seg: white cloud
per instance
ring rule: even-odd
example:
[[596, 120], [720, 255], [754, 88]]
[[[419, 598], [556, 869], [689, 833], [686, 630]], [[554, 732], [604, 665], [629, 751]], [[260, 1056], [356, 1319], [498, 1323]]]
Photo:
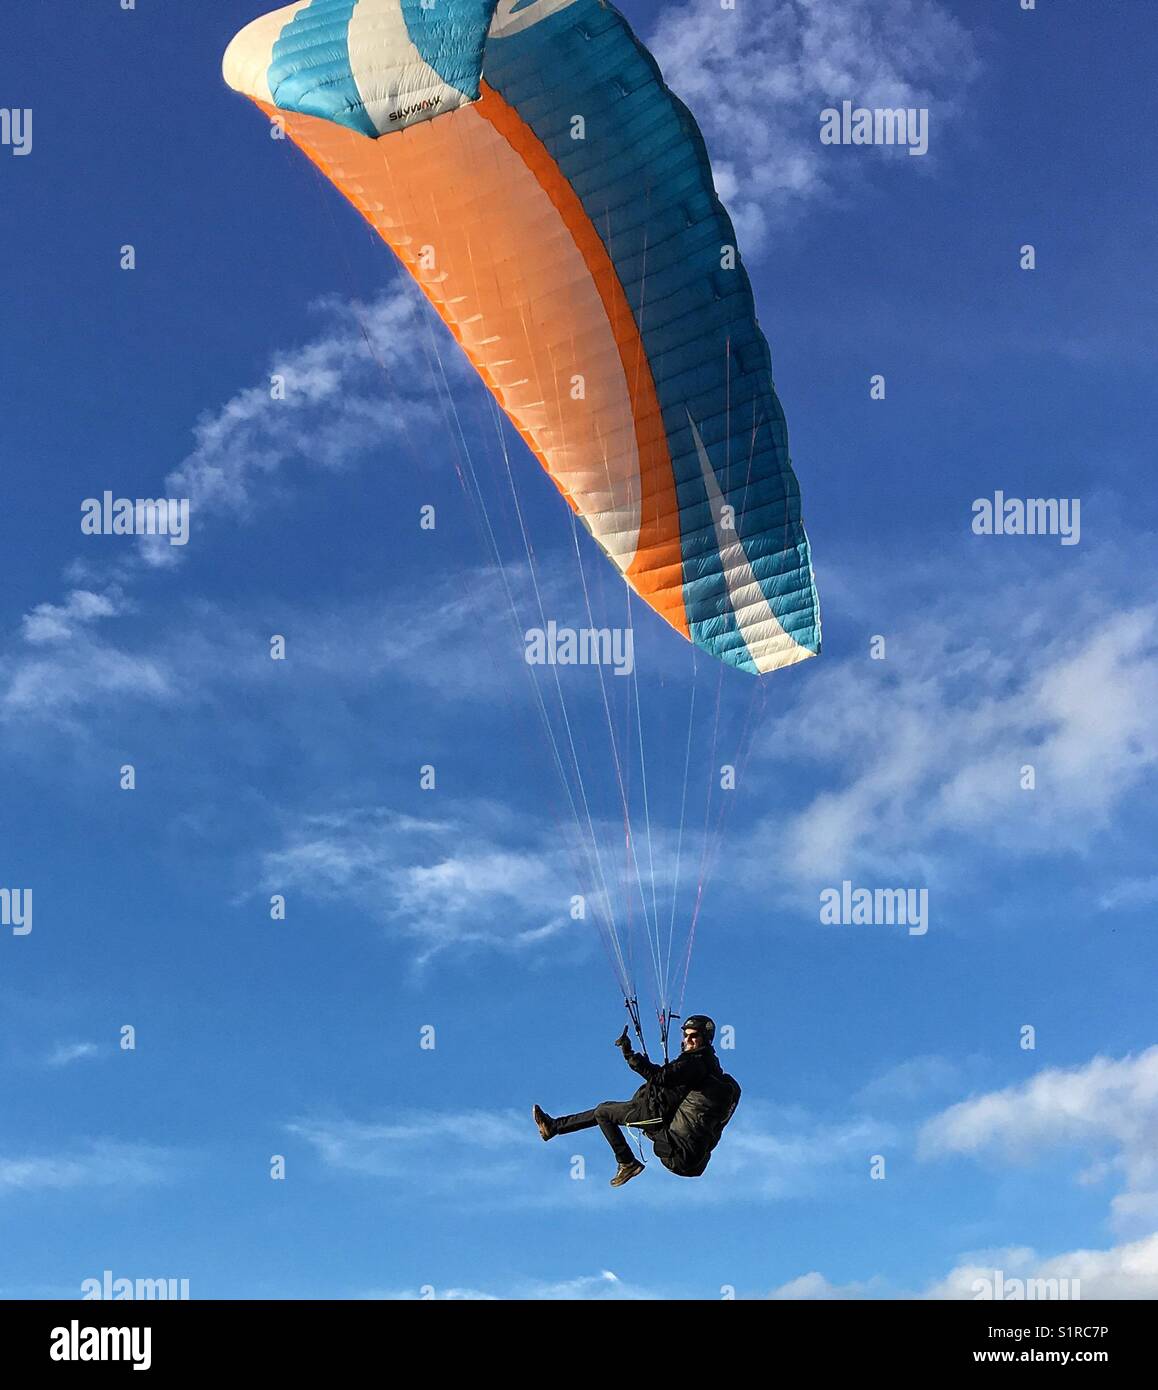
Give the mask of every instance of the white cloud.
[[[493, 1183], [509, 1175], [520, 1151], [534, 1132], [528, 1115], [520, 1118], [514, 1111], [472, 1111], [456, 1112], [408, 1112], [381, 1123], [339, 1119], [299, 1119], [287, 1125], [287, 1130], [313, 1147], [328, 1168], [370, 1177], [404, 1178], [408, 1175], [434, 1187], [460, 1184], [467, 1168], [472, 1182]], [[437, 1164], [430, 1162], [436, 1153], [443, 1155]]]
[[[1112, 1202], [1118, 1226], [1143, 1227], [1141, 1238], [1106, 1249], [1078, 1249], [1046, 1256], [1026, 1247], [1009, 1247], [966, 1254], [948, 1274], [917, 1293], [897, 1289], [880, 1276], [839, 1285], [815, 1270], [783, 1284], [769, 1296], [775, 1298], [867, 1298], [976, 1299], [982, 1284], [991, 1291], [1000, 1270], [1005, 1281], [1043, 1280], [1042, 1297], [1053, 1280], [1080, 1281], [1080, 1298], [1130, 1299], [1158, 1297], [1158, 1235], [1151, 1230], [1158, 1218], [1158, 1046], [1120, 1060], [1098, 1058], [1080, 1067], [1044, 1070], [1030, 1081], [968, 1099], [947, 1109], [922, 1126], [918, 1143], [918, 1154], [926, 1160], [953, 1154], [988, 1155], [1010, 1162], [1029, 1163], [1045, 1151], [1064, 1147], [1075, 1151], [1083, 1167], [1076, 1180], [1096, 1184], [1116, 1175], [1126, 1187]], [[903, 1066], [880, 1079], [886, 1083], [922, 1080], [926, 1072], [942, 1080], [942, 1067], [925, 1068], [924, 1063], [941, 1059], [917, 1059], [915, 1068]]]
[[341, 898], [361, 904], [420, 944], [420, 964], [447, 948], [476, 946], [520, 950], [568, 931], [574, 934], [590, 931], [589, 924], [569, 919], [570, 896], [578, 890], [574, 868], [556, 844], [531, 827], [519, 825], [498, 807], [476, 804], [464, 818], [407, 816], [378, 808], [346, 810], [304, 817], [288, 829], [284, 847], [264, 855], [262, 877], [270, 892], [299, 888], [318, 898]]
[[553, 1301], [561, 1300], [604, 1301], [635, 1301], [655, 1298], [660, 1296], [626, 1283], [610, 1270], [601, 1270], [598, 1274], [581, 1276], [568, 1280], [549, 1282], [536, 1281], [520, 1286], [514, 1297]]
[[67, 718], [71, 712], [110, 696], [166, 702], [176, 696], [175, 684], [160, 661], [151, 656], [140, 655], [81, 637], [75, 637], [48, 656], [17, 660], [9, 669], [8, 685], [0, 697], [0, 715], [7, 719], [52, 717]]
[[63, 605], [40, 604], [23, 618], [23, 637], [31, 646], [64, 641], [74, 636], [78, 630], [102, 618], [115, 616], [119, 612], [118, 603], [111, 593], [100, 594], [87, 590], [71, 591]]
[[[525, 1110], [406, 1110], [382, 1119], [359, 1120], [346, 1117], [303, 1116], [286, 1123], [286, 1131], [310, 1147], [329, 1173], [386, 1183], [391, 1195], [404, 1201], [418, 1198], [493, 1210], [572, 1205], [590, 1195], [577, 1189], [599, 1188], [614, 1196], [604, 1183], [572, 1183], [557, 1163], [544, 1162], [543, 1145], [533, 1125], [528, 1104]], [[610, 1152], [606, 1162], [615, 1170]]]
[[[64, 605], [41, 604], [23, 619], [24, 646], [13, 646], [0, 685], [0, 719], [66, 721], [109, 704], [131, 700], [158, 705], [212, 698], [214, 689], [269, 680], [268, 633], [249, 615], [194, 600], [183, 606], [176, 621], [170, 608], [161, 623], [138, 621], [120, 642], [99, 637], [94, 624], [130, 613], [129, 604], [118, 593], [71, 595]], [[302, 697], [317, 700], [320, 681], [331, 694], [337, 685], [364, 687], [388, 677], [434, 691], [447, 703], [510, 695], [526, 698], [517, 674], [505, 682], [493, 655], [504, 643], [512, 653], [517, 645], [500, 579], [493, 567], [482, 566], [443, 578], [395, 586], [387, 600], [360, 598], [319, 612], [314, 606], [278, 604], [278, 623], [294, 633], [292, 659]], [[446, 680], [445, 652], [458, 654], [454, 681]], [[515, 565], [506, 580], [519, 590], [524, 574]]]
[[659, 1298], [660, 1295], [626, 1283], [612, 1271], [603, 1270], [593, 1275], [583, 1275], [569, 1280], [551, 1281], [532, 1280], [516, 1282], [500, 1293], [494, 1293], [462, 1288], [441, 1289], [433, 1285], [427, 1286], [429, 1292], [411, 1289], [385, 1293], [370, 1293], [367, 1298], [406, 1301], [428, 1298], [435, 1300], [474, 1300], [495, 1301], [501, 1299], [543, 1301], [634, 1301]]
[[134, 1188], [165, 1181], [165, 1155], [159, 1150], [145, 1146], [102, 1141], [95, 1141], [73, 1153], [53, 1155], [0, 1156], [0, 1193], [124, 1186]]
[[[416, 945], [420, 967], [450, 948], [529, 952], [547, 942], [585, 957], [608, 930], [607, 901], [616, 902], [615, 929], [623, 949], [627, 949], [626, 898], [638, 902], [639, 885], [622, 852], [622, 822], [587, 821], [580, 810], [581, 833], [570, 821], [561, 833], [542, 814], [518, 817], [500, 803], [458, 800], [452, 813], [441, 805], [427, 817], [405, 815], [383, 807], [345, 808], [287, 820], [282, 845], [263, 854], [260, 873], [263, 890], [272, 893], [296, 889], [316, 898], [350, 902]], [[655, 866], [660, 951], [666, 949], [676, 871], [677, 834], [652, 823], [649, 850], [640, 852], [640, 870], [651, 914], [650, 867]], [[632, 929], [640, 975], [651, 979], [652, 963], [647, 937], [637, 918]], [[694, 882], [697, 860], [685, 851], [678, 876], [685, 889]], [[576, 895], [583, 896], [585, 917], [571, 917]], [[599, 846], [598, 858], [590, 849], [592, 828]]]
[[1158, 902], [1158, 875], [1144, 878], [1133, 878], [1125, 880], [1108, 889], [1099, 899], [1099, 907], [1104, 911], [1113, 911], [1147, 906]]
[[833, 1301], [888, 1296], [882, 1292], [884, 1281], [876, 1280], [838, 1285], [833, 1284], [818, 1272], [811, 1272], [779, 1286], [768, 1295], [768, 1299], [779, 1300]]
[[[93, 630], [97, 622], [120, 616], [134, 609], [123, 591], [146, 570], [175, 565], [193, 549], [207, 522], [216, 516], [250, 519], [259, 504], [269, 507], [286, 488], [281, 477], [293, 466], [344, 469], [443, 425], [436, 376], [414, 368], [436, 326], [413, 289], [401, 287], [368, 304], [326, 300], [312, 307], [324, 319], [322, 332], [302, 346], [274, 356], [265, 383], [245, 389], [195, 424], [193, 449], [164, 482], [167, 495], [192, 501], [191, 545], [173, 548], [165, 537], [142, 538], [131, 552], [86, 551], [66, 568], [66, 580], [76, 585], [61, 603], [38, 603], [22, 620], [22, 640], [35, 654], [17, 648], [5, 655], [0, 711], [8, 720], [30, 716], [69, 719], [81, 707], [110, 696], [168, 702], [178, 685], [163, 659], [97, 639]], [[402, 335], [417, 346], [404, 371], [390, 370], [391, 346]], [[447, 369], [452, 380], [467, 380], [469, 371], [459, 353], [448, 352]], [[285, 381], [285, 399], [275, 399], [268, 380], [276, 375]]]
[[[1103, 594], [1074, 595], [1074, 582], [1036, 583], [1034, 604], [1027, 606], [1014, 585], [1002, 590], [975, 565], [969, 595], [943, 594], [918, 617], [898, 616], [888, 632], [887, 660], [873, 662], [868, 655], [831, 664], [769, 731], [764, 755], [782, 757], [785, 748], [811, 769], [827, 771], [830, 782], [796, 815], [777, 814], [759, 833], [749, 859], [762, 866], [769, 855], [762, 843], [774, 841], [776, 858], [801, 884], [832, 883], [860, 874], [903, 875], [923, 883], [952, 865], [962, 846], [984, 845], [997, 853], [1082, 853], [1093, 845], [1125, 801], [1153, 776], [1158, 762], [1158, 608], [1126, 610]], [[959, 604], [966, 599], [987, 621], [962, 631]], [[1020, 779], [1025, 764], [1034, 767], [1036, 788], [1023, 791]]]
[[1074, 1290], [1074, 1280], [1079, 1281], [1080, 1299], [1158, 1299], [1158, 1233], [1143, 1239], [1104, 1250], [1081, 1249], [1046, 1258], [1024, 1248], [991, 1251], [968, 1258], [920, 1296], [930, 1299], [974, 1299], [996, 1287], [996, 1274], [999, 1270], [1007, 1293], [1011, 1280], [1059, 1281], [1056, 1288]]
[[835, 1285], [819, 1272], [811, 1272], [781, 1285], [768, 1296], [773, 1299], [843, 1300], [850, 1299], [978, 1300], [986, 1295], [993, 1297], [1001, 1274], [1003, 1299], [1007, 1301], [1019, 1291], [1024, 1298], [1028, 1281], [1035, 1281], [1034, 1297], [1058, 1297], [1064, 1291], [1072, 1298], [1117, 1300], [1158, 1298], [1158, 1233], [1140, 1240], [1103, 1250], [1079, 1249], [1044, 1258], [1028, 1247], [1001, 1248], [969, 1254], [942, 1278], [916, 1293], [899, 1290], [881, 1276]]
[[99, 1054], [100, 1050], [96, 1044], [86, 1042], [77, 1044], [58, 1044], [49, 1055], [45, 1063], [51, 1067], [61, 1067], [66, 1066], [73, 1062], [93, 1057]]
[[[740, 244], [750, 255], [759, 251], [773, 220], [813, 199], [831, 197], [839, 180], [861, 173], [866, 161], [819, 144], [819, 112], [846, 99], [871, 107], [929, 107], [934, 151], [950, 121], [959, 113], [963, 95], [978, 67], [971, 35], [938, 0], [786, 0], [774, 4], [759, 0], [741, 0], [734, 10], [724, 10], [716, 0], [685, 0], [684, 4], [667, 6], [649, 42], [667, 81], [693, 111], [705, 133], [720, 195], [736, 221]], [[923, 165], [928, 157], [906, 160], [912, 166]], [[880, 157], [876, 150], [856, 154]]]
[[1027, 1162], [1046, 1150], [1067, 1146], [1084, 1154], [1089, 1164], [1084, 1173], [1086, 1181], [1099, 1181], [1113, 1173], [1125, 1186], [1111, 1204], [1119, 1228], [1149, 1228], [1158, 1218], [1158, 1049], [1157, 1045], [1140, 1054], [1117, 1060], [1101, 1057], [1071, 1069], [1049, 1068], [1029, 1081], [963, 1101], [930, 1120], [921, 1131], [919, 1150], [924, 1158], [950, 1154], [993, 1154], [1008, 1161]]
[[[408, 355], [405, 370], [395, 372], [383, 364], [396, 360], [392, 347], [402, 337], [418, 346], [430, 330], [416, 292], [402, 286], [368, 304], [329, 299], [313, 307], [325, 320], [325, 332], [298, 348], [280, 353], [271, 361], [267, 381], [239, 392], [218, 410], [203, 417], [194, 428], [195, 447], [166, 480], [167, 495], [191, 499], [195, 528], [213, 513], [249, 514], [261, 492], [268, 497], [272, 477], [293, 463], [342, 470], [372, 451], [386, 451], [411, 431], [425, 430], [441, 422], [433, 378], [413, 366], [422, 354]], [[270, 383], [275, 377], [284, 383], [284, 397], [276, 396]], [[457, 358], [450, 355], [454, 370], [462, 370]]]

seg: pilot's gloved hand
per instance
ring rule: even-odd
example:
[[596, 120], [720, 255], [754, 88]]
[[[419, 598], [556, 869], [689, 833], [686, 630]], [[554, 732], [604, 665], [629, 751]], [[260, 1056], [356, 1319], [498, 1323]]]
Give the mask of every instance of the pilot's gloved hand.
[[625, 1026], [621, 1035], [615, 1041], [613, 1045], [619, 1048], [625, 1057], [631, 1053], [632, 1048], [628, 1038], [628, 1028]]

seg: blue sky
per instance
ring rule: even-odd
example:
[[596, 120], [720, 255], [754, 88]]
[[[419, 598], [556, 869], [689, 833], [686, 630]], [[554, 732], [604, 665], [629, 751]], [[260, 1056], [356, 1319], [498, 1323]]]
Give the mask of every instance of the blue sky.
[[[565, 919], [575, 875], [547, 748], [428, 354], [438, 343], [517, 602], [528, 603], [526, 568], [487, 400], [354, 212], [219, 79], [220, 52], [257, 8], [247, 0], [122, 10], [109, 0], [69, 15], [31, 6], [11, 16], [2, 103], [35, 111], [32, 155], [0, 154], [0, 241], [6, 260], [0, 530], [0, 887], [33, 889], [33, 932], [0, 934], [0, 1293], [72, 1298], [92, 1275], [189, 1278], [193, 1297], [507, 1297], [968, 1296], [979, 1270], [1081, 1277], [1085, 1297], [1158, 1294], [1158, 1055], [1153, 1020], [1158, 659], [1151, 418], [1155, 271], [1148, 238], [1155, 36], [1143, 6], [840, 0], [804, 5], [622, 4], [702, 124], [753, 275], [801, 482], [825, 621], [824, 656], [754, 686], [728, 671], [719, 712], [726, 739], [754, 711], [752, 746], [722, 827], [697, 933], [687, 1003], [734, 1027], [743, 1105], [703, 1180], [682, 1182], [658, 1166], [616, 1193], [598, 1134], [542, 1146], [527, 1117], [533, 1099], [558, 1112], [629, 1094], [632, 1079], [610, 1047], [623, 1009], [593, 926]], [[578, 623], [583, 610], [570, 526], [552, 487], [507, 432], [549, 612]], [[194, 534], [184, 549], [80, 535], [80, 502], [107, 489], [121, 496], [192, 495]], [[663, 626], [638, 613], [640, 678], [652, 757], [686, 738], [689, 659]], [[842, 99], [929, 107], [929, 155], [820, 146], [818, 111]], [[841, 882], [929, 889], [929, 931], [820, 925], [818, 893]], [[996, 492], [1081, 500], [1081, 541], [973, 535], [971, 503]], [[567, 696], [594, 794], [614, 802], [591, 671], [567, 673]], [[661, 873], [678, 827], [679, 783], [657, 757], [652, 812]], [[594, 554], [583, 552], [597, 610], [621, 601]], [[699, 665], [698, 758], [717, 674]], [[269, 402], [272, 371], [294, 382], [289, 402]], [[289, 899], [285, 923], [268, 920], [273, 892]], [[268, 659], [272, 633], [287, 636], [288, 660]]]

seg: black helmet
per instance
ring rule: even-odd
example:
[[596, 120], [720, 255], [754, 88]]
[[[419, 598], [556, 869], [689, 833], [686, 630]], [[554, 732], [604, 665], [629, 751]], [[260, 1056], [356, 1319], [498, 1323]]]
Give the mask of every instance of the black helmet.
[[713, 1042], [715, 1033], [715, 1022], [710, 1018], [703, 1015], [690, 1015], [683, 1023], [682, 1029], [684, 1033], [694, 1029], [702, 1033], [709, 1045]]

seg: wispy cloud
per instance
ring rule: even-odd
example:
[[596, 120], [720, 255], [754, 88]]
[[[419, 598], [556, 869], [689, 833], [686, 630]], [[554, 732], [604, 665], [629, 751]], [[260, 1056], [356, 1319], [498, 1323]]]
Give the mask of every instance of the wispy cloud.
[[[0, 686], [0, 718], [12, 723], [40, 721], [71, 723], [127, 700], [142, 705], [196, 704], [221, 690], [270, 680], [268, 621], [192, 598], [180, 608], [177, 622], [170, 606], [164, 623], [155, 622], [142, 601], [130, 605], [119, 586], [107, 592], [73, 592], [62, 605], [42, 604], [24, 617], [22, 637], [11, 643]], [[311, 605], [278, 604], [277, 621], [293, 633], [292, 658], [298, 692], [366, 688], [386, 676], [452, 704], [530, 695], [514, 664], [520, 650], [506, 604], [504, 585], [493, 567], [480, 566], [434, 580], [397, 580], [388, 595], [334, 602], [322, 613]], [[522, 594], [522, 572], [514, 565], [505, 580]], [[456, 652], [455, 680], [446, 679], [445, 653]]]
[[287, 1133], [310, 1147], [330, 1174], [389, 1183], [391, 1193], [403, 1198], [467, 1204], [473, 1209], [550, 1204], [549, 1173], [531, 1161], [533, 1128], [528, 1113], [520, 1116], [514, 1110], [408, 1111], [381, 1120], [304, 1116], [286, 1123]]
[[384, 1122], [303, 1118], [287, 1124], [287, 1130], [313, 1147], [328, 1168], [370, 1177], [419, 1177], [414, 1161], [419, 1151], [442, 1149], [445, 1156], [437, 1171], [422, 1174], [437, 1185], [441, 1179], [454, 1185], [462, 1181], [462, 1163], [469, 1163], [472, 1178], [491, 1182], [508, 1173], [512, 1154], [525, 1147], [531, 1132], [529, 1119], [510, 1111], [475, 1110], [458, 1112], [410, 1111]]
[[[451, 1197], [468, 1190], [471, 1204], [500, 1208], [566, 1206], [624, 1199], [607, 1186], [615, 1161], [597, 1129], [555, 1140], [546, 1152], [530, 1119], [529, 1110], [411, 1111], [383, 1122], [310, 1117], [292, 1120], [286, 1129], [313, 1148], [326, 1167], [335, 1172], [389, 1179], [396, 1190]], [[835, 1123], [745, 1097], [743, 1114], [733, 1121], [705, 1176], [690, 1184], [671, 1177], [648, 1153], [650, 1173], [632, 1185], [630, 1203], [660, 1207], [800, 1199], [854, 1181], [868, 1181], [868, 1157], [896, 1137], [893, 1128], [864, 1117]], [[586, 1157], [584, 1179], [573, 1179], [569, 1160], [574, 1153]]]
[[58, 1044], [47, 1057], [46, 1063], [49, 1067], [58, 1068], [66, 1066], [76, 1061], [87, 1059], [99, 1055], [100, 1049], [95, 1043], [86, 1042], [70, 1044]]
[[[323, 332], [300, 347], [278, 353], [270, 362], [267, 379], [238, 393], [223, 406], [203, 417], [194, 428], [195, 446], [166, 480], [167, 495], [190, 498], [197, 527], [216, 514], [247, 516], [277, 493], [275, 476], [294, 465], [340, 470], [390, 448], [408, 434], [442, 424], [434, 383], [420, 370], [395, 371], [385, 364], [394, 360], [393, 345], [402, 337], [418, 346], [428, 328], [417, 293], [401, 286], [369, 303], [325, 299], [313, 307], [323, 322]], [[172, 548], [165, 544], [150, 552], [154, 562], [173, 562]], [[450, 354], [452, 372], [464, 372], [458, 357]]]
[[[142, 538], [133, 550], [108, 560], [93, 551], [80, 554], [65, 570], [70, 589], [61, 601], [36, 603], [22, 619], [20, 638], [4, 654], [4, 678], [0, 685], [0, 714], [9, 721], [32, 719], [74, 723], [83, 707], [112, 698], [167, 703], [190, 689], [187, 670], [178, 676], [167, 655], [180, 665], [176, 642], [171, 655], [143, 648], [140, 630], [117, 630], [110, 622], [142, 610], [130, 592], [153, 569], [175, 565], [192, 551], [208, 524], [247, 521], [284, 500], [292, 468], [337, 470], [358, 466], [443, 422], [436, 376], [419, 371], [392, 372], [390, 346], [402, 333], [421, 347], [434, 331], [415, 291], [402, 286], [367, 304], [327, 299], [312, 307], [322, 329], [302, 346], [274, 354], [263, 382], [244, 389], [195, 424], [193, 448], [163, 482], [166, 494], [191, 500], [194, 527], [190, 547], [172, 547], [165, 537]], [[445, 370], [453, 383], [467, 378], [468, 370], [458, 354], [447, 353]], [[109, 628], [110, 636], [99, 635], [98, 624]]]
[[121, 610], [112, 593], [98, 593], [80, 589], [72, 591], [61, 606], [45, 603], [38, 605], [23, 618], [23, 637], [27, 643], [34, 646], [66, 641], [101, 619], [114, 616]]
[[367, 1298], [404, 1301], [424, 1299], [445, 1300], [608, 1301], [636, 1301], [661, 1298], [661, 1294], [627, 1283], [610, 1270], [601, 1270], [596, 1274], [555, 1281], [528, 1280], [516, 1281], [499, 1292], [486, 1292], [463, 1288], [440, 1289], [430, 1285], [424, 1290], [409, 1289], [389, 1292], [373, 1292], [363, 1296]]
[[661, 1295], [623, 1281], [611, 1270], [601, 1270], [598, 1274], [580, 1276], [572, 1279], [553, 1282], [534, 1281], [517, 1286], [514, 1296], [539, 1300], [634, 1301], [657, 1298]]
[[[759, 253], [775, 216], [787, 216], [812, 200], [831, 198], [841, 182], [860, 175], [866, 163], [819, 143], [819, 112], [846, 99], [867, 107], [930, 107], [935, 141], [940, 142], [949, 123], [960, 115], [966, 90], [979, 69], [974, 40], [961, 23], [938, 0], [828, 0], [822, 5], [799, 0], [773, 4], [750, 3], [724, 10], [716, 0], [689, 0], [666, 8], [649, 42], [668, 82], [688, 104], [705, 131], [720, 196], [733, 214], [741, 244], [749, 255]], [[879, 159], [880, 150], [857, 151]]]
[[[803, 884], [830, 883], [857, 872], [921, 875], [924, 881], [952, 870], [957, 857], [982, 844], [998, 854], [1082, 853], [1093, 845], [1128, 798], [1153, 777], [1158, 763], [1158, 608], [1124, 608], [1107, 594], [1077, 593], [1074, 580], [1038, 581], [1030, 609], [1015, 587], [1001, 587], [982, 565], [975, 565], [967, 603], [987, 621], [961, 631], [961, 596], [952, 585], [919, 614], [898, 612], [887, 626], [887, 660], [856, 657], [828, 665], [824, 681], [812, 682], [793, 710], [769, 729], [764, 756], [783, 757], [785, 748], [827, 784], [795, 815], [778, 814], [757, 836], [754, 862], [763, 864], [760, 843], [773, 844], [786, 872]], [[1024, 788], [1022, 768], [1032, 766], [1035, 786]]]
[[135, 653], [76, 633], [47, 656], [18, 657], [9, 665], [7, 685], [0, 694], [0, 717], [12, 723], [29, 719], [68, 722], [82, 709], [112, 699], [168, 703], [177, 697], [177, 688], [169, 671], [157, 656]]
[[1113, 911], [1148, 906], [1158, 902], [1158, 876], [1126, 879], [1107, 890], [1099, 899], [1099, 907], [1104, 911]]
[[163, 1182], [170, 1176], [172, 1156], [153, 1147], [104, 1141], [94, 1141], [71, 1152], [59, 1154], [0, 1155], [0, 1193], [116, 1187], [138, 1188]]
[[768, 1295], [768, 1299], [790, 1301], [833, 1301], [891, 1296], [886, 1292], [886, 1282], [878, 1278], [862, 1282], [853, 1282], [841, 1285], [834, 1284], [818, 1272], [814, 1271], [789, 1281], [775, 1289]]
[[869, 1157], [898, 1140], [898, 1130], [890, 1123], [856, 1111], [836, 1120], [817, 1116], [796, 1107], [784, 1108], [747, 1096], [711, 1161], [714, 1173], [721, 1186], [716, 1197], [776, 1200], [816, 1195], [840, 1185], [869, 1180]]
[[453, 946], [519, 950], [568, 931], [590, 930], [588, 923], [570, 919], [570, 896], [578, 891], [575, 869], [564, 852], [539, 829], [520, 823], [497, 806], [477, 805], [472, 808], [420, 818], [380, 808], [356, 808], [302, 817], [287, 827], [283, 846], [263, 856], [262, 879], [270, 893], [299, 889], [317, 898], [344, 899], [358, 904], [418, 943], [420, 964]]

